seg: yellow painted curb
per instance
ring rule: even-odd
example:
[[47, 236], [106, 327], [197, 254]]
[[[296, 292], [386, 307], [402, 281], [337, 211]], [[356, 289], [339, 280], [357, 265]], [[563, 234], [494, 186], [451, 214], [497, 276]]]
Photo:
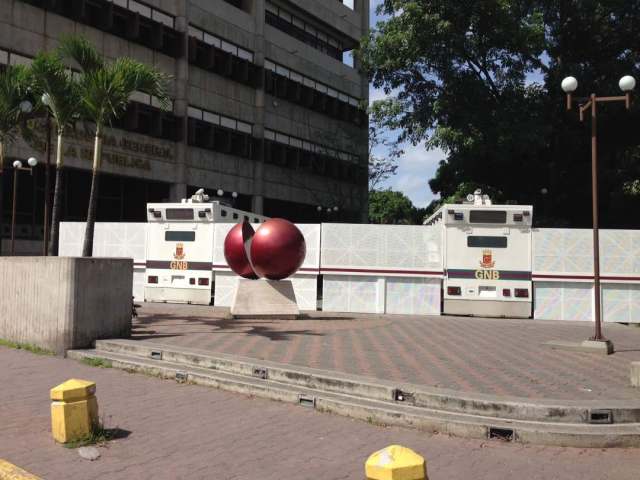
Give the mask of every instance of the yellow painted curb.
[[0, 480], [42, 480], [41, 478], [31, 474], [20, 468], [4, 460], [0, 459]]

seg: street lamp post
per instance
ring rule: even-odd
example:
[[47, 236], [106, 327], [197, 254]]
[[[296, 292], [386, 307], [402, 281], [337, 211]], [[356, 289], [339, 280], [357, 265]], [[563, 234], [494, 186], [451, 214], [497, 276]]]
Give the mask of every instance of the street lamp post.
[[[3, 215], [3, 183], [4, 161], [4, 156], [0, 154], [0, 257], [2, 254], [2, 237]], [[24, 100], [19, 103], [19, 108], [22, 113], [27, 115], [31, 113], [33, 109], [32, 103], [28, 100]]]
[[23, 167], [22, 161], [18, 160], [13, 162], [14, 171], [13, 186], [13, 196], [12, 215], [11, 234], [10, 253], [13, 257], [15, 253], [15, 231], [16, 211], [17, 201], [18, 179], [19, 171], [28, 171], [32, 176], [33, 172], [33, 169], [38, 163], [34, 157], [30, 157], [27, 162], [30, 167]]
[[632, 76], [623, 76], [619, 82], [619, 86], [624, 94], [623, 96], [599, 97], [593, 94], [586, 98], [572, 98], [578, 86], [578, 81], [573, 77], [566, 77], [562, 82], [561, 87], [566, 94], [566, 107], [568, 111], [572, 109], [574, 101], [578, 101], [580, 121], [584, 121], [584, 113], [591, 108], [591, 116], [592, 182], [593, 242], [594, 284], [594, 295], [595, 335], [590, 339], [593, 341], [606, 343], [608, 353], [613, 352], [613, 344], [602, 335], [602, 324], [600, 278], [598, 196], [597, 142], [597, 104], [605, 102], [624, 102], [626, 109], [630, 109], [631, 101], [631, 92], [635, 89], [636, 81]]

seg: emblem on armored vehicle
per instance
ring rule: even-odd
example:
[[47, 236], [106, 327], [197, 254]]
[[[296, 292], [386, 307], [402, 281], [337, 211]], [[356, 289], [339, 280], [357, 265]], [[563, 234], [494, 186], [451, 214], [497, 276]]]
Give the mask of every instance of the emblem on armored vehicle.
[[479, 265], [483, 268], [487, 269], [492, 268], [495, 266], [495, 261], [492, 260], [492, 251], [490, 250], [483, 250], [482, 260]]

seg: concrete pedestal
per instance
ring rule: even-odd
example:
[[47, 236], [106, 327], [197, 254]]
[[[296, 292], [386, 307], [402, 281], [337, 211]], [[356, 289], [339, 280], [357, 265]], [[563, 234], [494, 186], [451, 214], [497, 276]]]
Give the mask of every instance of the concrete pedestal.
[[544, 343], [548, 346], [554, 349], [573, 351], [587, 353], [593, 353], [605, 355], [609, 355], [614, 353], [614, 348], [613, 343], [609, 340], [599, 341], [588, 340], [580, 342], [558, 341], [551, 341]]
[[291, 280], [272, 281], [268, 280], [254, 280], [240, 279], [238, 285], [231, 308], [231, 314], [233, 318], [264, 318], [297, 319], [300, 314]]

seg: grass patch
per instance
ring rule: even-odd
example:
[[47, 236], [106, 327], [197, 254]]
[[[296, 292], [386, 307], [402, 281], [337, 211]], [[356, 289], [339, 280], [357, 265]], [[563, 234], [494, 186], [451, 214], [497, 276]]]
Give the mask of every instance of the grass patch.
[[117, 428], [109, 429], [105, 428], [102, 423], [95, 426], [91, 433], [85, 437], [62, 445], [66, 448], [74, 449], [86, 446], [93, 445], [103, 446], [105, 444], [109, 441], [118, 438], [125, 438], [129, 432], [125, 432]]
[[0, 338], [0, 346], [2, 346], [19, 350], [24, 350], [39, 355], [45, 355], [52, 356], [56, 353], [32, 344], [14, 342], [3, 339]]
[[84, 364], [89, 366], [103, 368], [112, 368], [112, 361], [103, 358], [89, 357], [83, 357], [80, 361]]

